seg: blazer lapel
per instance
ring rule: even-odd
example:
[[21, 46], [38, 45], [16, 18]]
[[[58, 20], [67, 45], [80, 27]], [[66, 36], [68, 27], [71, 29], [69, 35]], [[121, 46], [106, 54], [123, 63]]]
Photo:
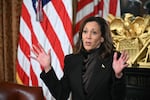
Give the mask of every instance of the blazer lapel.
[[106, 74], [106, 72], [107, 66], [106, 68], [105, 64], [102, 63], [102, 60], [98, 61], [97, 60], [96, 66], [95, 64], [94, 68], [95, 66], [92, 77], [90, 81], [88, 89], [89, 91], [89, 96], [92, 92], [93, 94], [93, 92], [97, 86], [98, 84], [99, 86], [101, 81], [102, 82], [105, 77], [104, 74]]

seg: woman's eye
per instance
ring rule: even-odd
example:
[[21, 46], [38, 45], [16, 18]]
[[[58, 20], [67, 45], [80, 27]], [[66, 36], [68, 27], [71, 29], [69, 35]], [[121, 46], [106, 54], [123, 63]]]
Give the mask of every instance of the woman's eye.
[[87, 33], [87, 31], [85, 30], [83, 30], [83, 33]]
[[97, 34], [97, 32], [92, 32], [93, 34]]

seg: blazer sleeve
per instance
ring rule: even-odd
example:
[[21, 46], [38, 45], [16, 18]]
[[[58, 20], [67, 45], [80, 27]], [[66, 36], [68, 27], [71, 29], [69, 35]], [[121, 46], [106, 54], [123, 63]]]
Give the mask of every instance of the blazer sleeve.
[[[124, 70], [122, 71], [123, 75], [121, 78], [116, 78], [115, 73], [116, 72], [112, 71], [112, 82], [113, 80], [111, 95], [112, 93], [112, 100], [124, 100], [125, 96], [126, 86], [125, 81], [125, 77]], [[118, 58], [119, 58], [121, 54], [118, 52]]]
[[[111, 92], [112, 93], [112, 100], [124, 100], [125, 97], [125, 91], [126, 91], [126, 84], [125, 84], [125, 75], [123, 74], [123, 76], [119, 79], [115, 77], [115, 75], [113, 77], [112, 91]], [[124, 73], [124, 72], [123, 72]]]
[[[70, 92], [70, 88], [67, 74], [67, 63], [66, 63], [65, 64], [64, 70], [64, 74], [63, 77], [59, 80], [56, 75], [55, 70], [54, 72], [53, 67], [49, 72], [45, 73], [45, 71], [42, 71], [41, 75], [40, 73], [40, 77], [44, 82], [45, 84], [48, 88], [53, 96], [56, 100], [67, 100], [67, 99], [69, 96]], [[66, 60], [67, 60], [65, 56], [65, 61], [65, 62], [67, 62]]]

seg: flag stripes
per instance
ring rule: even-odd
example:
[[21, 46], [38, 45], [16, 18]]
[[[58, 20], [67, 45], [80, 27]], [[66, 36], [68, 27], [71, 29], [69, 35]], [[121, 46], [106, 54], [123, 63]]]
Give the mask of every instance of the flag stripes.
[[33, 44], [36, 45], [39, 43], [42, 45], [46, 52], [51, 48], [52, 65], [59, 79], [62, 77], [63, 73], [62, 68], [63, 70], [64, 62], [64, 56], [72, 52], [73, 41], [72, 36], [72, 0], [66, 1], [68, 0], [42, 0], [42, 21], [40, 22], [36, 20], [37, 14], [41, 9], [40, 8], [36, 8], [36, 5], [39, 5], [40, 1], [41, 0], [23, 0], [22, 7], [22, 11], [20, 19], [20, 33], [18, 47], [16, 65], [16, 72], [17, 70], [16, 76], [17, 82], [21, 84], [32, 86], [40, 86], [44, 89], [43, 90], [46, 100], [52, 100], [53, 98], [50, 93], [48, 89], [40, 78], [39, 76], [42, 70], [42, 66], [36, 61], [35, 60], [30, 58], [30, 56], [36, 56], [31, 52], [30, 48], [31, 49]]
[[[22, 12], [22, 18], [25, 22], [27, 25], [28, 28], [29, 26], [29, 34], [30, 32], [32, 33], [28, 36], [32, 36], [30, 37], [29, 38], [31, 40], [28, 40], [28, 38], [26, 40], [30, 42], [27, 44], [25, 43], [27, 42], [22, 43], [22, 46], [27, 45], [29, 46], [25, 48], [25, 50], [22, 51], [26, 52], [24, 51], [29, 51], [28, 54], [24, 54], [29, 58], [28, 59], [30, 63], [30, 58], [28, 56], [30, 55], [30, 49], [26, 49], [28, 48], [30, 48], [32, 44], [33, 42], [33, 44], [38, 43], [38, 41], [35, 36], [35, 34], [33, 30], [32, 23], [30, 22], [31, 18], [26, 6], [26, 5], [23, 4], [22, 7], [23, 12], [22, 10], [23, 14]], [[30, 73], [29, 71], [30, 75], [31, 80], [30, 78], [31, 81], [29, 81], [29, 84], [31, 84], [35, 86], [38, 86], [38, 80], [36, 75], [32, 67], [32, 64], [30, 64], [30, 69], [29, 67]], [[26, 34], [24, 30], [20, 33], [22, 34]], [[21, 28], [23, 28], [22, 26]], [[32, 39], [32, 43], [31, 41]]]
[[[78, 0], [78, 1], [77, 5], [78, 3], [77, 9], [76, 20], [75, 31], [74, 35], [78, 35], [76, 33], [78, 32], [80, 24], [82, 21], [83, 20], [88, 17], [91, 16], [100, 16], [106, 19], [107, 19], [108, 14], [113, 14], [115, 16], [120, 16], [120, 0]], [[76, 39], [76, 36], [75, 37]]]
[[55, 52], [58, 57], [58, 58], [60, 62], [61, 68], [63, 67], [63, 62], [64, 58], [63, 60], [64, 56], [63, 51], [61, 47], [61, 44], [56, 34], [53, 29], [53, 28], [49, 22], [49, 21], [46, 15], [44, 14], [43, 24], [42, 22], [41, 25], [45, 34], [46, 35], [48, 39], [51, 44], [51, 45]]
[[61, 20], [65, 20], [63, 21], [62, 22], [68, 37], [70, 41], [71, 45], [73, 45], [73, 42], [72, 33], [69, 32], [72, 32], [72, 20], [70, 20], [69, 16], [65, 7], [64, 8], [64, 3], [63, 5], [62, 0], [52, 0], [52, 2], [57, 12], [60, 17]]
[[109, 7], [109, 13], [115, 16], [116, 14], [117, 7], [118, 1], [119, 0], [110, 0]]

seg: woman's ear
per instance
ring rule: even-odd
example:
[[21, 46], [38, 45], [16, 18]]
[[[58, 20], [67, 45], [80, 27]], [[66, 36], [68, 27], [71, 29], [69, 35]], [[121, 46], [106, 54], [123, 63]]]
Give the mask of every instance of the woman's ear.
[[101, 43], [105, 42], [104, 41], [104, 38], [102, 36], [101, 38]]

